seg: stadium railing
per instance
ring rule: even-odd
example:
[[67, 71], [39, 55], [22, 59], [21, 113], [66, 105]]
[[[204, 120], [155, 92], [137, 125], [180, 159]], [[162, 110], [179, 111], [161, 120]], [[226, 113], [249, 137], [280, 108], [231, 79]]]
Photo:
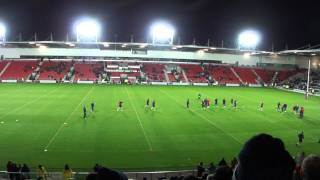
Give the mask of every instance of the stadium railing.
[[[143, 180], [144, 177], [148, 179], [149, 180], [158, 180], [156, 179], [167, 177], [167, 178], [176, 176], [179, 177], [181, 176], [196, 175], [196, 170], [180, 170], [178, 171], [163, 171], [143, 172], [125, 172], [123, 173], [127, 175], [128, 179], [135, 180]], [[64, 180], [62, 172], [52, 172], [48, 171], [46, 174], [46, 179], [49, 180]], [[26, 174], [19, 172], [14, 172], [0, 171], [0, 180], [3, 180], [10, 179], [10, 174], [14, 176], [18, 176], [22, 177], [22, 175], [26, 175]], [[88, 175], [92, 173], [88, 172], [73, 172], [73, 178], [71, 179], [81, 180], [85, 180]], [[37, 172], [31, 172], [27, 174], [29, 175], [29, 179], [37, 179]]]

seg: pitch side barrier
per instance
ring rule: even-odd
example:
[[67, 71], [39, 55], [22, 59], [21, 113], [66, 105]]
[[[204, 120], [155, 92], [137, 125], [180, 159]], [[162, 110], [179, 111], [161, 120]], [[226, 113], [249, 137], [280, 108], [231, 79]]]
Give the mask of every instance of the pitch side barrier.
[[[167, 178], [178, 176], [177, 177], [193, 175], [195, 176], [197, 172], [196, 170], [182, 170], [178, 171], [167, 171], [137, 172], [124, 172], [128, 178], [130, 180], [143, 180], [143, 178], [147, 178], [149, 180], [157, 180], [160, 178], [168, 177]], [[0, 179], [2, 180], [6, 179], [10, 179], [10, 177], [16, 177], [13, 179], [37, 179], [37, 172], [21, 173], [23, 172], [14, 172], [0, 171]], [[45, 176], [47, 180], [64, 180], [64, 178], [62, 172], [54, 172], [48, 171]], [[85, 180], [88, 175], [92, 173], [93, 172], [73, 172], [73, 178], [71, 179], [80, 180]]]

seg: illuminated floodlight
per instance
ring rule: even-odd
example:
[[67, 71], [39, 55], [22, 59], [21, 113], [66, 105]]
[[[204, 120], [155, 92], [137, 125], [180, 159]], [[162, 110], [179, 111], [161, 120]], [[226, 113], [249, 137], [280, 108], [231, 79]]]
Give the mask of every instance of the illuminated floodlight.
[[153, 45], [154, 44], [173, 44], [173, 40], [175, 32], [174, 27], [170, 24], [166, 22], [155, 22], [151, 27], [150, 32], [152, 36]]
[[0, 42], [4, 42], [6, 38], [6, 28], [4, 24], [0, 23]]
[[251, 30], [246, 30], [248, 31], [244, 31], [239, 35], [238, 40], [239, 49], [243, 48], [246, 49], [255, 49], [256, 47], [259, 43], [261, 39], [260, 34], [258, 32]]
[[77, 42], [97, 42], [99, 38], [101, 30], [101, 28], [100, 24], [96, 21], [92, 19], [86, 18], [87, 19], [82, 19], [76, 22], [74, 26], [74, 30], [76, 34], [77, 40]]

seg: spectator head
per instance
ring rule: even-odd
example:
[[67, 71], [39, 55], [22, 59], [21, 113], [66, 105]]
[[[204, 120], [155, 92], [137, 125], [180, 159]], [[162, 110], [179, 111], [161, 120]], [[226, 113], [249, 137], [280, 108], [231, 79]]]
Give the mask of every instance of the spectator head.
[[65, 164], [64, 169], [66, 170], [70, 170], [70, 168], [68, 164]]
[[293, 159], [290, 155], [286, 150], [283, 142], [279, 139], [266, 134], [261, 134], [251, 138], [247, 141], [239, 154], [239, 162], [235, 172], [235, 178], [238, 180], [280, 180], [292, 180], [293, 170], [294, 172], [295, 163]]
[[97, 180], [105, 180], [109, 179], [116, 180], [128, 180], [128, 179], [124, 174], [117, 171], [116, 171], [102, 167], [101, 167], [98, 172], [97, 175]]
[[184, 180], [197, 180], [197, 178], [195, 176], [191, 175], [184, 177]]
[[233, 172], [231, 168], [227, 166], [221, 166], [217, 168], [214, 174], [212, 179], [215, 180], [232, 180], [232, 178]]
[[302, 169], [303, 179], [306, 180], [319, 180], [320, 178], [320, 156], [313, 155], [309, 155], [309, 156], [305, 158], [302, 164]]

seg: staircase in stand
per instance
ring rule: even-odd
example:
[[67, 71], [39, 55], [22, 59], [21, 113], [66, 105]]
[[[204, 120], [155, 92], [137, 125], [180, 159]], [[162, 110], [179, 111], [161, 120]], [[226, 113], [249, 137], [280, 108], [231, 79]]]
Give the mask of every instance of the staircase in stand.
[[278, 75], [278, 72], [276, 71], [273, 76], [272, 78], [272, 82], [271, 80], [273, 86], [274, 86]]
[[240, 77], [231, 66], [230, 68], [233, 73], [238, 79], [243, 85], [244, 83]]
[[181, 71], [183, 76], [185, 80], [185, 82], [187, 82], [188, 84], [189, 81], [184, 70], [184, 69], [181, 68]]
[[0, 73], [0, 78], [5, 71], [6, 71], [9, 66], [10, 66], [11, 62], [8, 62], [1, 72]]
[[[258, 78], [256, 79], [257, 83], [261, 83], [262, 82], [264, 84], [263, 79], [256, 72], [254, 69], [251, 69], [253, 73], [255, 74], [256, 77]], [[258, 80], [257, 80], [258, 79]]]

